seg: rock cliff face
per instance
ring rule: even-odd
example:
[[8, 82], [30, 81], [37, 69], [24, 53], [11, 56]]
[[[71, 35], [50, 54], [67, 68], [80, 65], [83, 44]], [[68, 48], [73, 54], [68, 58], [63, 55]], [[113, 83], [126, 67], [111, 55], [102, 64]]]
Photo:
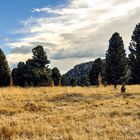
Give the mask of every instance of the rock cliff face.
[[86, 76], [88, 76], [90, 70], [91, 70], [94, 63], [94, 61], [92, 61], [90, 62], [84, 63], [76, 65], [76, 66], [65, 74], [67, 83], [67, 85], [70, 85], [71, 84], [71, 80], [74, 79], [76, 79], [76, 85], [81, 85], [81, 80]]

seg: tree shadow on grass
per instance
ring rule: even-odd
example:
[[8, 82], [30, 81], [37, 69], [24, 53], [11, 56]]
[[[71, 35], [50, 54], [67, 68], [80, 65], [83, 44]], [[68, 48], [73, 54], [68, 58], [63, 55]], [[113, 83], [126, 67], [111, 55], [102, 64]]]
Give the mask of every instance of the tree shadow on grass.
[[48, 102], [76, 102], [85, 101], [86, 99], [86, 97], [81, 94], [72, 93], [70, 94], [65, 94], [58, 96], [55, 97], [48, 100]]
[[50, 99], [47, 99], [48, 102], [81, 102], [91, 100], [96, 101], [107, 100], [114, 99], [118, 97], [131, 98], [133, 97], [134, 99], [136, 95], [137, 96], [139, 95], [137, 94], [133, 94], [127, 93], [123, 94], [119, 94], [113, 95], [115, 94], [110, 95], [104, 94], [97, 94], [87, 95], [87, 96], [77, 93], [79, 94], [75, 93], [70, 93], [72, 94], [67, 94], [59, 95]]
[[140, 94], [130, 93], [119, 93], [121, 94], [116, 94], [115, 97], [119, 97], [130, 98], [140, 97]]
[[72, 94], [66, 94], [60, 95], [50, 99], [48, 99], [48, 102], [80, 102], [92, 100], [92, 101], [96, 100], [95, 101], [101, 100], [110, 99], [114, 98], [114, 96], [110, 96], [98, 94], [88, 95], [87, 96], [80, 94], [74, 93], [70, 93]]

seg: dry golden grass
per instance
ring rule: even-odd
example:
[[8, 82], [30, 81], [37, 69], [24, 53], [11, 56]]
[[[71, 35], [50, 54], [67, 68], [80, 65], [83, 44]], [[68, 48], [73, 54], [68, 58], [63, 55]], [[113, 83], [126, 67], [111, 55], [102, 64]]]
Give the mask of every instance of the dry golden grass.
[[120, 86], [115, 92], [113, 86], [107, 87], [74, 87], [76, 88], [68, 87], [32, 88], [26, 89], [13, 87], [0, 89], [0, 140], [139, 140], [140, 138], [140, 86], [127, 86], [127, 92], [124, 96], [120, 94]]

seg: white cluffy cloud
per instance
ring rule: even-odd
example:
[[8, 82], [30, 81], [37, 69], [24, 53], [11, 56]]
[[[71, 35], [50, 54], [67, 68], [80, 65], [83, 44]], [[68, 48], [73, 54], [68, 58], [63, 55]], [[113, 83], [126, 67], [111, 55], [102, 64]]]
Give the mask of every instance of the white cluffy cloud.
[[[33, 47], [37, 45], [43, 45], [47, 51], [49, 56], [52, 60], [52, 66], [57, 66], [64, 72], [71, 68], [74, 65], [81, 62], [88, 61], [97, 57], [104, 57], [104, 55], [108, 45], [108, 41], [112, 34], [117, 31], [122, 35], [125, 42], [126, 48], [130, 40], [130, 36], [135, 26], [139, 21], [140, 9], [139, 11], [140, 4], [139, 0], [103, 0], [71, 0], [68, 4], [62, 7], [46, 7], [39, 9], [33, 9], [32, 12], [41, 15], [38, 17], [31, 17], [24, 21], [22, 21], [23, 27], [20, 31], [16, 31], [16, 33], [24, 34], [24, 37], [18, 39], [14, 42], [8, 43], [14, 49], [8, 56], [9, 62], [15, 63], [21, 60], [24, 60], [31, 56], [30, 52]], [[62, 68], [65, 67], [65, 69]]]

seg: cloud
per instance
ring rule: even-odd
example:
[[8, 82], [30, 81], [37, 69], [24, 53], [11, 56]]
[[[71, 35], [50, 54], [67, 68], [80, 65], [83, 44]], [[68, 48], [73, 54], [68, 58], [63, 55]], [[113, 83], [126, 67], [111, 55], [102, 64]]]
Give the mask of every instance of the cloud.
[[20, 47], [16, 47], [12, 49], [11, 54], [27, 54], [31, 53], [32, 48], [27, 46], [24, 46]]
[[7, 55], [7, 58], [9, 63], [11, 67], [14, 66], [16, 66], [14, 65], [21, 61], [24, 62], [29, 58], [31, 58], [32, 54], [20, 54], [16, 53], [18, 54], [11, 54]]
[[1, 36], [0, 37], [0, 41], [10, 41], [11, 39], [9, 37]]
[[[13, 50], [10, 55], [17, 55], [14, 53], [23, 54], [28, 54], [30, 50], [30, 47], [34, 47], [36, 45], [43, 45], [47, 51], [50, 58], [57, 62], [67, 61], [69, 59], [75, 59], [75, 63], [76, 65], [79, 61], [84, 60], [89, 58], [104, 57], [105, 52], [108, 46], [108, 41], [112, 34], [117, 31], [122, 35], [125, 41], [125, 45], [127, 46], [130, 40], [130, 37], [135, 26], [139, 20], [140, 9], [140, 4], [139, 0], [124, 0], [126, 1], [118, 0], [113, 1], [111, 0], [71, 0], [70, 3], [65, 6], [61, 7], [48, 7], [40, 8], [33, 9], [33, 13], [37, 13], [40, 14], [40, 17], [31, 17], [26, 20], [22, 21], [23, 28], [15, 33], [20, 34], [24, 34], [24, 37], [18, 39], [14, 42], [11, 42], [7, 45], [12, 46]], [[19, 56], [17, 56], [17, 59], [21, 60]], [[58, 60], [61, 59], [61, 61]]]
[[113, 3], [115, 4], [119, 4], [131, 2], [133, 0], [123, 0], [125, 1], [119, 0], [114, 0]]

